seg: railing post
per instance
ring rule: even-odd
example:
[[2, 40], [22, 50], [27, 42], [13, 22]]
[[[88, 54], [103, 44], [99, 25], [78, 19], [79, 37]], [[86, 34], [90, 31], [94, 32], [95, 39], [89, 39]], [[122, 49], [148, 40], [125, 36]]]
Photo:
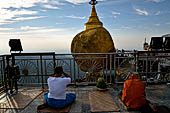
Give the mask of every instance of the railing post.
[[[72, 60], [70, 58], [70, 76], [72, 79], [72, 67], [71, 69], [72, 66], [72, 62], [71, 64]], [[71, 80], [71, 82], [72, 82], [72, 81]]]
[[146, 64], [146, 82], [147, 84], [148, 74], [148, 54], [147, 52]]
[[[114, 54], [114, 83], [116, 83], [116, 54]], [[118, 60], [117, 59], [117, 61], [118, 61]]]
[[74, 67], [73, 65], [74, 71], [74, 85], [76, 85], [76, 75], [75, 64], [75, 60], [74, 58], [73, 63]]
[[40, 59], [41, 71], [41, 78], [42, 82], [41, 80], [42, 84], [42, 88], [44, 89], [44, 85], [43, 76], [43, 68], [42, 59], [42, 55], [40, 55]]
[[40, 77], [39, 79], [40, 75], [39, 68], [39, 63], [37, 58], [37, 71], [38, 79], [38, 83], [40, 83]]
[[[10, 57], [8, 56], [6, 56], [7, 66], [5, 68], [7, 69], [7, 73], [5, 75], [5, 89], [7, 93], [8, 91], [8, 85], [7, 84], [9, 80], [6, 79], [9, 77], [9, 63]], [[5, 70], [4, 69], [4, 71], [5, 71]]]
[[108, 55], [106, 55], [106, 83], [107, 81], [107, 76], [108, 64]]
[[139, 62], [139, 56], [137, 52], [136, 55], [136, 72], [138, 72], [138, 70], [139, 66], [138, 68]]
[[137, 63], [136, 52], [134, 50], [134, 64], [135, 62], [134, 67], [135, 68], [134, 71], [137, 72], [136, 63], [137, 65], [136, 61]]
[[[3, 63], [1, 62], [3, 62], [0, 58], [0, 86], [4, 86], [3, 77], [3, 70], [2, 72], [3, 68]], [[0, 57], [1, 57], [1, 56], [0, 55]]]
[[55, 73], [56, 61], [55, 63], [56, 58], [55, 60], [55, 54], [53, 54], [53, 58], [54, 66], [54, 73]]
[[[45, 72], [45, 78], [44, 76], [45, 80], [47, 80], [47, 71], [46, 62], [48, 61], [44, 60], [44, 64]], [[46, 83], [46, 82], [47, 81], [43, 82]]]
[[16, 56], [12, 55], [12, 66], [16, 65], [15, 64], [15, 57]]
[[112, 83], [112, 54], [110, 54], [110, 83]]
[[78, 65], [77, 65], [78, 77], [78, 82], [80, 79], [80, 70]]
[[5, 56], [3, 56], [3, 76], [2, 74], [3, 78], [3, 84], [5, 88], [5, 91], [9, 90], [7, 88], [7, 77], [5, 71], [5, 67], [6, 69], [5, 64]]

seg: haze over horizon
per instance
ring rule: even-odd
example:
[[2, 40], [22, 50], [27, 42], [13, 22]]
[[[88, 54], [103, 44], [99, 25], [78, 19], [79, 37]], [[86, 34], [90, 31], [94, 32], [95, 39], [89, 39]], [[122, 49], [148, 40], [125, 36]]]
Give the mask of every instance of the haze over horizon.
[[[10, 49], [8, 43], [10, 39], [20, 39], [21, 41], [24, 52], [51, 52], [70, 53], [70, 48], [71, 42], [75, 35], [84, 30], [84, 25], [88, 20], [91, 10], [91, 5], [87, 3], [91, 0], [1, 0], [0, 9], [0, 54], [4, 54], [9, 53]], [[154, 36], [161, 36], [170, 33], [170, 0], [96, 0], [99, 2], [96, 6], [97, 13], [99, 18], [103, 25], [110, 33], [114, 42], [116, 49], [142, 50], [145, 37], [147, 38], [147, 42], [150, 42], [150, 38]]]

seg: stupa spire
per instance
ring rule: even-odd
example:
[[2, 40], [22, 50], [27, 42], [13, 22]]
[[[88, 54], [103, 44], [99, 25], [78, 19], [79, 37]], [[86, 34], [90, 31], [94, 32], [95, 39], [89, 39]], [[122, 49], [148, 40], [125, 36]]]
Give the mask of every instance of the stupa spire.
[[85, 30], [93, 28], [102, 27], [103, 25], [102, 21], [101, 23], [97, 15], [96, 11], [95, 6], [98, 2], [96, 0], [92, 0], [88, 3], [92, 5], [92, 8], [90, 16], [87, 23], [85, 23]]

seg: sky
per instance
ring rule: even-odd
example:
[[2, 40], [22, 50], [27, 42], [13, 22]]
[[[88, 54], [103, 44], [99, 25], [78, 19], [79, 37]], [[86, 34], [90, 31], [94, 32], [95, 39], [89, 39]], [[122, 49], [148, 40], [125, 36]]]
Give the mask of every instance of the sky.
[[[75, 35], [84, 30], [84, 25], [88, 20], [91, 10], [91, 6], [88, 2], [91, 0], [0, 0], [0, 54], [6, 54], [10, 53], [10, 48], [8, 44], [10, 39], [20, 39], [24, 52], [47, 52], [66, 53], [70, 53], [71, 42], [75, 36]], [[114, 42], [116, 49], [142, 50], [145, 37], [146, 37], [147, 42], [150, 42], [150, 38], [156, 36], [160, 37], [161, 36], [170, 33], [170, 0], [98, 0], [98, 4], [96, 6], [96, 10], [100, 20], [103, 24], [104, 28], [106, 28], [110, 33]]]

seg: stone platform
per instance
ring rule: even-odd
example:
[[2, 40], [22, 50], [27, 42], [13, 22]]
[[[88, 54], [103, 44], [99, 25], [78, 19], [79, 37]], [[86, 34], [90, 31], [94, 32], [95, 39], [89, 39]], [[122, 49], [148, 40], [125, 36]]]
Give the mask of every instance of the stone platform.
[[[69, 113], [91, 113], [90, 110], [90, 106], [89, 102], [88, 93], [96, 90], [95, 86], [81, 86], [77, 87], [68, 87], [68, 91], [75, 92], [77, 96], [76, 100], [71, 107], [71, 109]], [[146, 91], [147, 99], [151, 101], [153, 104], [158, 105], [165, 105], [170, 108], [170, 96], [169, 91], [170, 93], [170, 87], [169, 87], [165, 85], [149, 85], [148, 87], [147, 85]], [[42, 94], [32, 101], [26, 108], [22, 110], [12, 109], [0, 109], [0, 113], [37, 113], [36, 108], [37, 110], [37, 106], [43, 103], [43, 94], [45, 93], [42, 93]], [[120, 109], [120, 112], [106, 112], [109, 113], [139, 113], [137, 112], [128, 112], [122, 105], [116, 97], [118, 94], [121, 89], [122, 91], [123, 86], [121, 85], [114, 85], [113, 87], [112, 85], [110, 89], [109, 87], [108, 93], [110, 93], [115, 101], [117, 105]], [[8, 95], [5, 94], [1, 96], [1, 98], [0, 102], [1, 102], [7, 98], [9, 98]]]

